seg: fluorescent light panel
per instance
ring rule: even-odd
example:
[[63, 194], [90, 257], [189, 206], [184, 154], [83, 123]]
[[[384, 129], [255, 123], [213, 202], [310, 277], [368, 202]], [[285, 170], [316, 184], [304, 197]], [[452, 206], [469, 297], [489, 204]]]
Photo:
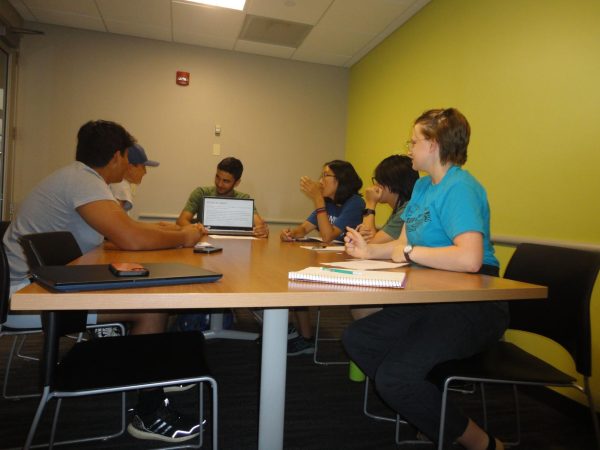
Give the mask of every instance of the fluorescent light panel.
[[188, 2], [201, 4], [225, 8], [238, 10], [243, 11], [246, 0], [187, 0]]

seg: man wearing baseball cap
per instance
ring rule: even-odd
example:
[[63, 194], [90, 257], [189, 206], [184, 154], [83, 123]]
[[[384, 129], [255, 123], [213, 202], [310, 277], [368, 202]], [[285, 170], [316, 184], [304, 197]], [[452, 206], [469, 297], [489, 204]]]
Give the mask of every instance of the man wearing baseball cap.
[[133, 198], [135, 194], [136, 186], [140, 184], [146, 172], [146, 166], [155, 167], [159, 166], [159, 162], [148, 159], [145, 151], [143, 147], [136, 143], [127, 149], [128, 161], [129, 163], [122, 182], [110, 184], [110, 189], [125, 211], [129, 213], [133, 206]]

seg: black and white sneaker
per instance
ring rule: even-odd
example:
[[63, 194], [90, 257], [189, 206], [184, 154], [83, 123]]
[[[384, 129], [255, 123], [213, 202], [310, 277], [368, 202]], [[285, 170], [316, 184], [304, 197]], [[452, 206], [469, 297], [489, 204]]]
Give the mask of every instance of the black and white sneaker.
[[99, 338], [112, 337], [121, 336], [121, 330], [117, 327], [103, 327], [101, 328], [94, 328], [90, 331], [92, 331], [92, 336], [95, 338]]
[[174, 410], [170, 408], [168, 399], [164, 399], [164, 404], [153, 413], [146, 416], [135, 414], [127, 429], [128, 433], [135, 438], [149, 440], [158, 440], [168, 442], [183, 442], [197, 437], [200, 431], [200, 424], [182, 417]]

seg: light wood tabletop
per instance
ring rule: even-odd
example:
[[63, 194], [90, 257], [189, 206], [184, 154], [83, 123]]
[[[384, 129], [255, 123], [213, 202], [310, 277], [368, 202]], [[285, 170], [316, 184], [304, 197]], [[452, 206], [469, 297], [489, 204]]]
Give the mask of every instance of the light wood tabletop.
[[174, 262], [194, 265], [223, 274], [223, 278], [212, 283], [67, 293], [53, 293], [35, 283], [13, 294], [10, 305], [13, 310], [52, 310], [67, 309], [107, 310], [186, 309], [249, 307], [265, 308], [263, 316], [258, 443], [259, 450], [281, 450], [283, 446], [286, 384], [288, 308], [299, 306], [360, 305], [508, 300], [544, 298], [548, 295], [545, 287], [487, 276], [434, 270], [420, 267], [407, 267], [395, 270], [407, 272], [407, 281], [404, 289], [355, 287], [317, 283], [288, 281], [288, 271], [295, 271], [322, 263], [349, 259], [345, 253], [322, 252], [300, 248], [315, 245], [310, 243], [282, 243], [275, 235], [267, 240], [207, 239], [215, 245], [223, 247], [223, 252], [208, 254], [196, 254], [190, 249], [131, 252], [99, 248], [78, 259], [74, 264], [105, 264], [113, 262]]
[[405, 289], [355, 287], [288, 280], [288, 272], [323, 263], [348, 259], [348, 254], [307, 250], [300, 247], [314, 245], [310, 243], [283, 243], [274, 237], [258, 240], [208, 239], [212, 244], [223, 247], [222, 253], [198, 254], [188, 248], [156, 251], [128, 252], [100, 247], [78, 259], [74, 264], [101, 264], [115, 262], [176, 262], [199, 266], [223, 274], [223, 279], [213, 283], [67, 293], [53, 293], [35, 283], [12, 295], [11, 306], [12, 310], [85, 309], [103, 310], [254, 307], [274, 308], [279, 307], [375, 304], [455, 302], [543, 298], [546, 294], [546, 288], [495, 277], [435, 270], [419, 267], [406, 267], [395, 270], [408, 272]]

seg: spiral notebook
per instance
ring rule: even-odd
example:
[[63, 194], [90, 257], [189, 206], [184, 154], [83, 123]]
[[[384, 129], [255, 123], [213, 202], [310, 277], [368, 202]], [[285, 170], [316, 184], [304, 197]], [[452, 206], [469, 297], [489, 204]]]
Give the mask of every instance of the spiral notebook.
[[300, 271], [289, 272], [288, 276], [289, 280], [318, 282], [334, 284], [375, 287], [398, 288], [404, 288], [406, 276], [405, 272], [377, 271], [356, 271], [344, 269], [340, 269], [320, 267], [308, 267]]

